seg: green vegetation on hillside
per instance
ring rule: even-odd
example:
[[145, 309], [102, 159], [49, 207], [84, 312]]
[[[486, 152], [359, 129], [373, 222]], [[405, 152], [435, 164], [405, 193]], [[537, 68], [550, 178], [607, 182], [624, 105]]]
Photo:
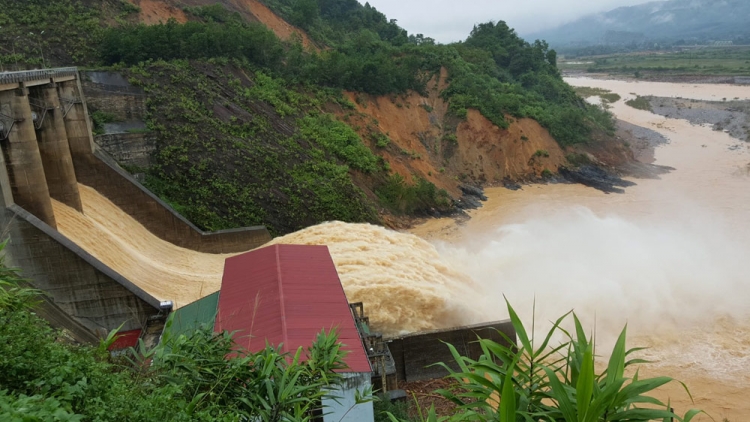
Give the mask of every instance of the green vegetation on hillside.
[[363, 6], [356, 0], [268, 0], [263, 1], [273, 10], [288, 21], [304, 30], [317, 42], [322, 45], [338, 45], [365, 29], [375, 34], [379, 39], [395, 46], [400, 46], [410, 42], [425, 41], [424, 36], [409, 36], [406, 30], [398, 26], [396, 20], [388, 20], [386, 16], [367, 3]]
[[63, 65], [92, 64], [99, 61], [98, 45], [105, 31], [105, 27], [111, 23], [125, 22], [125, 18], [137, 10], [125, 0], [55, 0], [51, 1], [41, 0], [0, 0], [0, 65], [6, 70], [26, 69], [26, 66], [41, 67], [43, 63], [47, 66]]
[[353, 184], [349, 174], [350, 168], [366, 173], [377, 172], [377, 159], [351, 128], [319, 110], [320, 105], [314, 97], [300, 94], [285, 87], [284, 82], [260, 73], [248, 74], [238, 66], [219, 61], [202, 63], [182, 61], [159, 61], [127, 69], [131, 81], [148, 91], [148, 126], [157, 133], [159, 141], [155, 158], [157, 164], [147, 171], [146, 186], [171, 203], [197, 225], [212, 231], [239, 226], [265, 224], [274, 233], [288, 233], [319, 222], [332, 220], [377, 222], [378, 217], [362, 190]]
[[[527, 43], [503, 22], [478, 24], [464, 42], [441, 46], [423, 35], [410, 35], [375, 9], [352, 0], [269, 0], [269, 5], [284, 17], [306, 29], [324, 49], [304, 49], [298, 40], [282, 41], [261, 24], [247, 21], [221, 4], [183, 9], [191, 20], [183, 25], [175, 21], [149, 26], [134, 23], [136, 9], [121, 0], [32, 0], [20, 3], [0, 0], [0, 18], [9, 28], [7, 35], [45, 29], [45, 48], [55, 52], [49, 62], [61, 65], [106, 66], [122, 72], [148, 93], [148, 126], [159, 136], [154, 168], [146, 169], [148, 186], [201, 228], [211, 230], [265, 223], [277, 235], [326, 220], [379, 221], [375, 208], [410, 214], [449, 210], [453, 203], [445, 192], [419, 177], [399, 180], [375, 154], [388, 143], [378, 140], [371, 151], [353, 129], [327, 113], [351, 105], [341, 97], [341, 89], [377, 95], [425, 92], [427, 82], [446, 68], [450, 87], [441, 93], [455, 118], [463, 119], [472, 107], [501, 128], [509, 127], [508, 116], [536, 118], [562, 146], [591, 141], [593, 132], [612, 133], [613, 119], [608, 113], [581, 100], [559, 75], [556, 53], [543, 42]], [[7, 64], [20, 57], [0, 50], [0, 60]], [[20, 62], [34, 65], [33, 50], [25, 51]], [[0, 39], [9, 42], [4, 25]]]
[[[265, 69], [293, 83], [314, 84], [377, 95], [401, 93], [411, 90], [422, 92], [428, 79], [437, 74], [441, 66], [448, 69], [450, 86], [442, 94], [458, 117], [465, 117], [467, 108], [476, 108], [491, 121], [501, 127], [507, 127], [506, 115], [534, 118], [550, 130], [551, 134], [563, 145], [587, 142], [598, 118], [596, 107], [581, 102], [570, 87], [562, 81], [556, 66], [556, 54], [543, 42], [527, 43], [503, 22], [477, 25], [465, 42], [450, 45], [412, 44], [395, 45], [367, 28], [354, 33], [331, 50], [318, 53], [291, 47], [281, 48], [282, 43], [257, 24], [247, 24], [231, 20], [227, 23], [218, 23], [213, 19], [208, 22], [180, 25], [173, 21], [163, 25], [116, 28], [109, 30], [102, 45], [102, 57], [107, 64], [123, 62], [130, 65], [146, 60], [219, 57], [241, 58], [260, 68]], [[228, 33], [237, 34], [237, 40], [228, 40]]]

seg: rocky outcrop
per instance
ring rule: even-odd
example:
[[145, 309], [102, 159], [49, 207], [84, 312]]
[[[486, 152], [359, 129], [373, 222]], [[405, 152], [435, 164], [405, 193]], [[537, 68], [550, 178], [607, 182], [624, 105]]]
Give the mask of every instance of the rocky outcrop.
[[593, 165], [585, 165], [575, 169], [571, 169], [564, 167], [559, 168], [559, 174], [566, 180], [574, 183], [578, 183], [609, 193], [620, 193], [624, 192], [623, 187], [634, 186], [635, 183], [625, 180], [608, 172], [600, 167]]
[[482, 201], [487, 201], [488, 199], [481, 188], [475, 186], [465, 185], [460, 185], [459, 188], [462, 193], [462, 197], [454, 202], [456, 206], [460, 210], [475, 209], [482, 206]]

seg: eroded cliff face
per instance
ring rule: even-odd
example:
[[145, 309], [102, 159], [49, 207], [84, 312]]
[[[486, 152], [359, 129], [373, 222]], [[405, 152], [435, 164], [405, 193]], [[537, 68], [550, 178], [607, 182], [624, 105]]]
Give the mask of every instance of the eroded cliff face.
[[[258, 0], [227, 0], [220, 3], [232, 11], [237, 12], [249, 21], [262, 23], [276, 34], [281, 40], [289, 40], [298, 37], [306, 48], [317, 48], [305, 31], [286, 22]], [[148, 25], [165, 23], [170, 19], [174, 19], [181, 23], [187, 22], [189, 18], [181, 8], [185, 6], [207, 6], [216, 4], [218, 0], [127, 0], [140, 8], [139, 21]]]
[[456, 170], [468, 174], [475, 180], [481, 182], [497, 182], [507, 178], [513, 180], [524, 180], [540, 177], [545, 170], [555, 173], [565, 162], [565, 154], [558, 144], [545, 129], [532, 119], [509, 119], [513, 122], [508, 129], [501, 129], [493, 124], [476, 110], [469, 110], [466, 121], [460, 123], [457, 130], [458, 148], [454, 166]]
[[[469, 110], [466, 119], [459, 119], [449, 113], [447, 104], [439, 95], [447, 86], [447, 71], [443, 69], [428, 85], [426, 97], [414, 92], [407, 95], [377, 97], [354, 93], [347, 93], [348, 98], [357, 106], [355, 111], [341, 112], [340, 117], [354, 128], [378, 155], [388, 162], [392, 170], [410, 181], [414, 177], [421, 177], [446, 190], [453, 195], [460, 195], [459, 184], [464, 183], [486, 184], [499, 183], [505, 180], [519, 181], [537, 179], [546, 169], [554, 174], [565, 161], [565, 153], [548, 132], [532, 119], [509, 119], [511, 123], [507, 129], [499, 128], [475, 110]], [[391, 141], [385, 145], [383, 134]]]
[[170, 19], [175, 19], [177, 22], [184, 23], [189, 20], [183, 11], [177, 4], [173, 4], [169, 1], [155, 0], [129, 0], [130, 3], [140, 8], [139, 16], [138, 17], [139, 21], [147, 25], [153, 25], [161, 23], [165, 23]]
[[[229, 0], [228, 3], [241, 14], [246, 16], [263, 24], [273, 31], [279, 38], [286, 41], [296, 37], [298, 37], [306, 48], [316, 48], [314, 43], [308, 36], [305, 31], [292, 25], [285, 21], [266, 6], [257, 0]], [[204, 2], [211, 4], [216, 1], [209, 0]]]

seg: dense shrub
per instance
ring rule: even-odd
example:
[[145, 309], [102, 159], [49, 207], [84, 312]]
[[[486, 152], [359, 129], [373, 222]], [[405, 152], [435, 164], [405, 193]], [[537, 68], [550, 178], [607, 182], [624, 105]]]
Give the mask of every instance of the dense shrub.
[[383, 204], [390, 208], [393, 212], [410, 214], [417, 213], [422, 214], [429, 213], [434, 210], [441, 211], [451, 208], [452, 202], [446, 191], [437, 189], [435, 185], [422, 178], [416, 178], [416, 182], [414, 185], [408, 184], [404, 178], [398, 174], [393, 174], [382, 184], [376, 188], [376, 193]]
[[[689, 422], [703, 411], [690, 409], [681, 418], [669, 405], [649, 395], [658, 388], [674, 381], [668, 377], [641, 378], [637, 369], [632, 377], [627, 374], [636, 366], [649, 363], [633, 356], [640, 348], [626, 349], [627, 329], [623, 329], [604, 366], [597, 354], [593, 336], [587, 335], [583, 325], [574, 313], [570, 312], [557, 319], [550, 330], [541, 339], [525, 327], [512, 307], [506, 304], [517, 338], [510, 338], [500, 333], [506, 340], [502, 344], [485, 338], [477, 341], [483, 353], [475, 360], [464, 356], [452, 345], [447, 345], [456, 361], [452, 367], [440, 362], [455, 383], [450, 389], [435, 391], [458, 406], [453, 415], [437, 416], [433, 408], [420, 420], [429, 422], [466, 421], [486, 422], [493, 421], [507, 422], [526, 421], [594, 422], [675, 420]], [[390, 414], [391, 422], [407, 421]], [[562, 328], [571, 320], [573, 329]]]

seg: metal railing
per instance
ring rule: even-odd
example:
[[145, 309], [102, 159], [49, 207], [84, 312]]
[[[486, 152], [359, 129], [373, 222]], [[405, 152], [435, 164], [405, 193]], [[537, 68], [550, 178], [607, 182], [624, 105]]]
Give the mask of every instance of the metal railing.
[[63, 68], [44, 69], [23, 71], [5, 72], [0, 73], [0, 84], [8, 84], [47, 79], [54, 77], [69, 76], [76, 76], [78, 71], [76, 67], [67, 67]]

